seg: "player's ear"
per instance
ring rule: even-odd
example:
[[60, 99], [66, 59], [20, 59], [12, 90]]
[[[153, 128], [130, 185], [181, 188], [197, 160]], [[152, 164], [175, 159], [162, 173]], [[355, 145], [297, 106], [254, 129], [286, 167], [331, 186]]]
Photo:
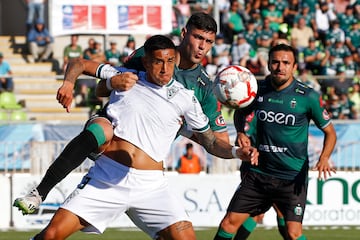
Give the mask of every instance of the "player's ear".
[[187, 32], [187, 30], [184, 26], [181, 31], [181, 37], [183, 40]]

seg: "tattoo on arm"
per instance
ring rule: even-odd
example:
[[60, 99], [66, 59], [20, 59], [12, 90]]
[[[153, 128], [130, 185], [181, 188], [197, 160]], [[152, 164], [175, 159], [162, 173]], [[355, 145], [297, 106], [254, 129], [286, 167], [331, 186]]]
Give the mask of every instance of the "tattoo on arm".
[[217, 139], [211, 129], [201, 133], [195, 133], [195, 134], [198, 139], [200, 143], [206, 150], [208, 152], [218, 157], [229, 159], [233, 157], [231, 153], [232, 145], [220, 139]]
[[66, 69], [64, 81], [68, 81], [74, 84], [76, 84], [75, 83], [77, 79], [83, 72], [84, 67], [83, 66], [81, 63], [81, 62], [75, 60], [71, 60], [68, 65]]

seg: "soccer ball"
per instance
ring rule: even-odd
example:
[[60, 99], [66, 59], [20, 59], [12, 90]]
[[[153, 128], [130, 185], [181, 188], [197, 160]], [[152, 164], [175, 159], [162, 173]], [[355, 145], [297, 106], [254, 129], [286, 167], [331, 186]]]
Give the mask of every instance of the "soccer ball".
[[257, 93], [258, 87], [257, 81], [254, 75], [245, 67], [232, 65], [225, 68], [217, 74], [214, 81], [215, 85], [213, 91], [219, 102], [230, 108], [235, 109], [244, 108], [248, 106], [253, 102], [255, 98]]

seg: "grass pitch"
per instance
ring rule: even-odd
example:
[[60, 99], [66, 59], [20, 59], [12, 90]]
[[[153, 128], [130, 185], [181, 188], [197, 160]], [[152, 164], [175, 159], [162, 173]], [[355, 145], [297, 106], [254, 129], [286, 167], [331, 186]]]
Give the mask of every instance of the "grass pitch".
[[[345, 227], [304, 227], [304, 233], [308, 240], [358, 240], [360, 235], [360, 227]], [[149, 240], [150, 238], [146, 235], [138, 230], [120, 229], [107, 229], [103, 235], [97, 235], [87, 234], [79, 232], [67, 239], [71, 240]], [[275, 228], [270, 229], [266, 229], [262, 227], [258, 227], [251, 235], [248, 239], [251, 240], [278, 240], [282, 238]], [[0, 240], [11, 240], [26, 239], [26, 240], [35, 235], [39, 231], [20, 231], [11, 230], [0, 232]], [[196, 229], [197, 240], [212, 240], [216, 231], [216, 228], [207, 228], [205, 229]]]

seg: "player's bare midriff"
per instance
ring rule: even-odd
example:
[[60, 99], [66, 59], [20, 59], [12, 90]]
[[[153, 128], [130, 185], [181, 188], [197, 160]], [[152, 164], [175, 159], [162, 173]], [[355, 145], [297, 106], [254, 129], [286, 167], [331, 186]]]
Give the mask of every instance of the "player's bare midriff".
[[143, 151], [132, 144], [124, 140], [114, 136], [111, 142], [104, 153], [108, 157], [126, 166], [141, 170], [163, 170], [163, 162], [157, 162], [150, 157]]

